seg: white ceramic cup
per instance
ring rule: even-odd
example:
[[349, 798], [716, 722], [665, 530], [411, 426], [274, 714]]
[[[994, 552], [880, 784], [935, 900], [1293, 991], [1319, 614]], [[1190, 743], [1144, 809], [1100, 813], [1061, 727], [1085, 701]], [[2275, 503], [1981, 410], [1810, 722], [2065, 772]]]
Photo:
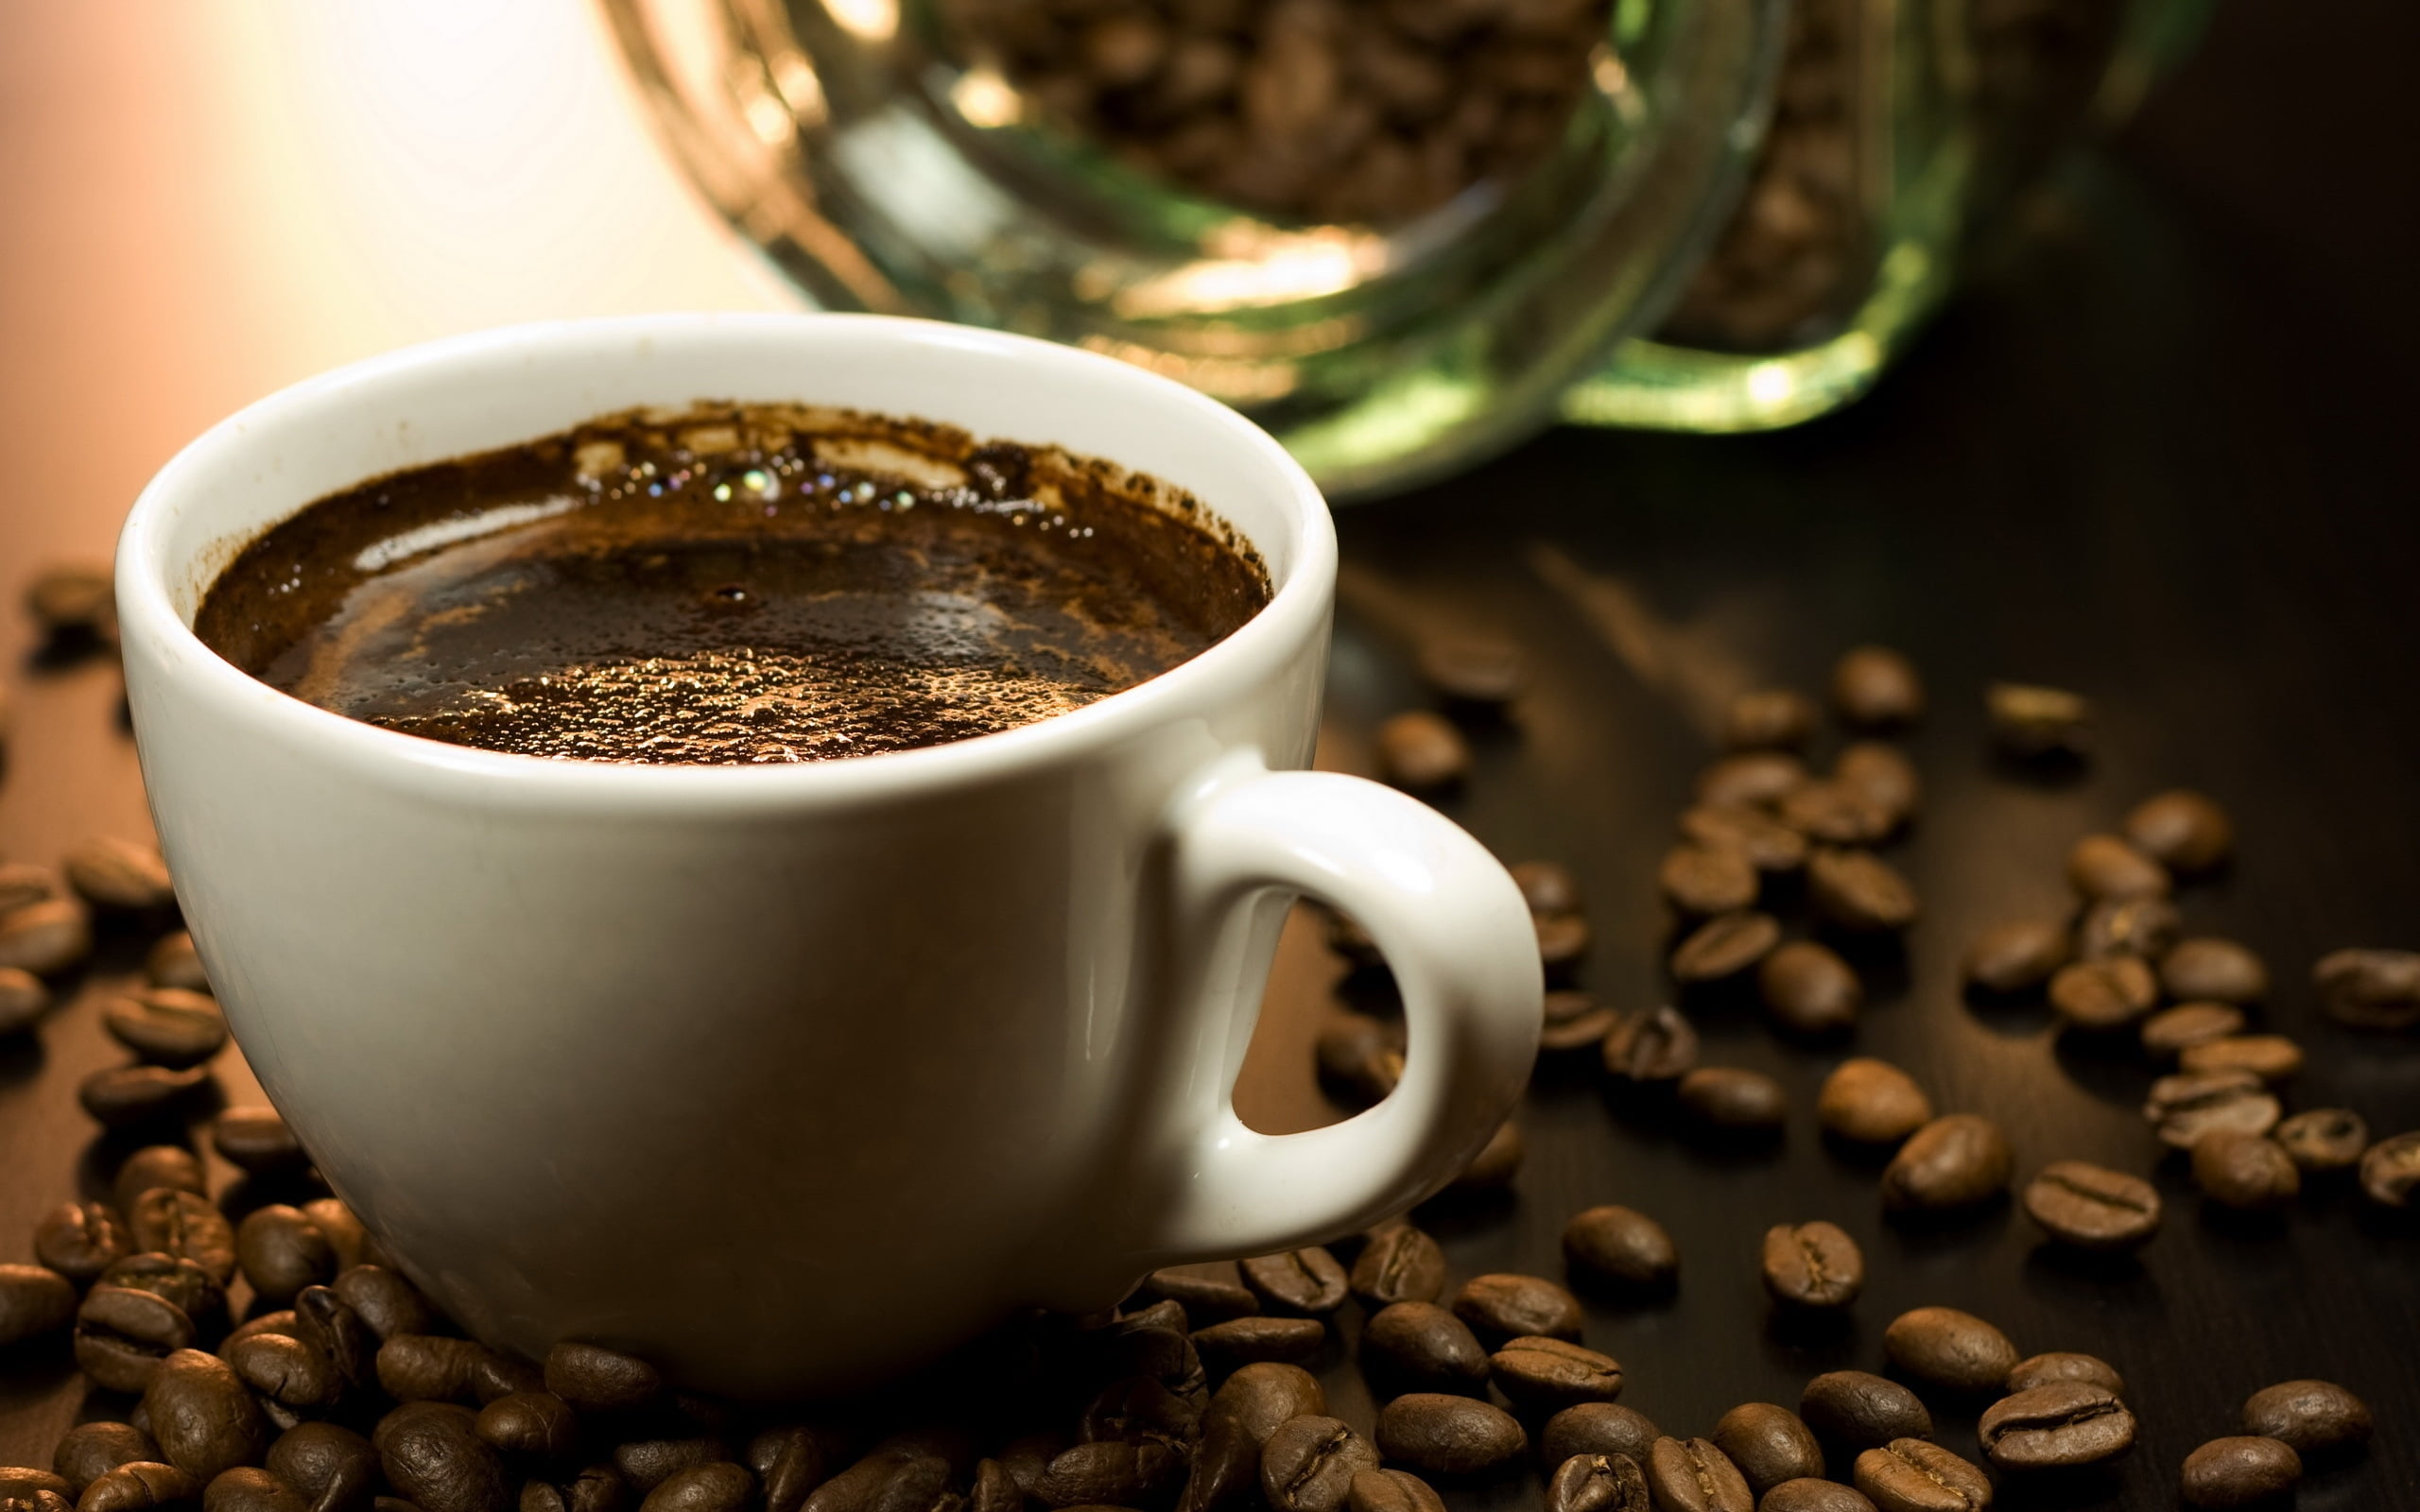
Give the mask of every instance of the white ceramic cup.
[[[535, 1355], [566, 1337], [633, 1349], [685, 1383], [749, 1397], [833, 1393], [935, 1356], [1026, 1306], [1101, 1308], [1151, 1267], [1318, 1242], [1404, 1209], [1447, 1181], [1506, 1115], [1526, 1079], [1540, 1024], [1541, 975], [1531, 925], [1513, 883], [1476, 841], [1427, 807], [1372, 782], [1308, 771], [1332, 613], [1333, 524], [1309, 477], [1253, 423], [1178, 385], [1099, 356], [1005, 335], [886, 318], [656, 316], [511, 329], [410, 350], [328, 374], [262, 401], [205, 434], [163, 470], [132, 507], [116, 565], [128, 690], [151, 806], [194, 939], [251, 1067], [333, 1186], [440, 1303], [483, 1339]], [[319, 497], [394, 470], [527, 440], [616, 409], [709, 399], [844, 404], [1107, 457], [1186, 488], [1247, 537], [1271, 569], [1273, 601], [1223, 643], [1139, 687], [1036, 725], [923, 750], [785, 767], [634, 766], [533, 759], [424, 741], [347, 719], [276, 692], [213, 654], [188, 628], [207, 584], [245, 543]], [[1303, 893], [1348, 909], [1382, 947], [1402, 988], [1410, 1043], [1397, 1091], [1336, 1126], [1272, 1138], [1243, 1125], [1230, 1099], [1288, 898]]]

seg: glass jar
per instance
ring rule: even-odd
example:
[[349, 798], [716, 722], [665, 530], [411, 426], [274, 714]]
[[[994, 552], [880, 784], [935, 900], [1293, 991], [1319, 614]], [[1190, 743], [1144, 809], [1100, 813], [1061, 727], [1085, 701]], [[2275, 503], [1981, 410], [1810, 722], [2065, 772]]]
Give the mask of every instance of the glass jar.
[[2152, 80], [2187, 51], [2207, 17], [2205, 0], [1794, 0], [1771, 122], [1737, 207], [1703, 266], [1652, 336], [1627, 340], [1602, 369], [1565, 392], [1563, 417], [1582, 423], [1714, 432], [1764, 429], [1795, 423], [1846, 404], [1867, 390], [1953, 286], [1961, 268], [2004, 235], [2010, 209], [2064, 148], [2129, 116]]
[[1727, 211], [1755, 140], [1782, 35], [1778, 0], [603, 0], [617, 35], [678, 155], [712, 202], [811, 299], [828, 307], [916, 314], [1013, 330], [1095, 349], [1172, 375], [1241, 408], [1277, 434], [1336, 497], [1385, 490], [1462, 466], [1554, 421], [1565, 389], [1668, 303]]

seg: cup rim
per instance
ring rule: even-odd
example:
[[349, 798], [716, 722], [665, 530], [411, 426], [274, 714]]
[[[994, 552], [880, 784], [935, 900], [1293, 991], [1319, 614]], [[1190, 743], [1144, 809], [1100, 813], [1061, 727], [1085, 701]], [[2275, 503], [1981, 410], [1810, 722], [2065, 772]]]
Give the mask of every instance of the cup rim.
[[[1324, 623], [1338, 557], [1333, 518], [1312, 477], [1269, 433], [1236, 411], [1171, 379], [1098, 353], [1023, 335], [912, 318], [832, 312], [737, 313], [705, 312], [593, 318], [514, 324], [415, 344], [321, 372], [251, 403], [211, 427], [174, 455], [137, 495], [119, 536], [113, 576], [123, 647], [130, 662], [147, 656], [198, 696], [248, 718], [269, 738], [309, 746], [357, 769], [423, 779], [541, 789], [567, 799], [669, 800], [717, 805], [780, 799], [850, 800], [908, 795], [970, 779], [995, 779], [1097, 752], [1202, 700], [1236, 663], [1277, 664]], [[372, 725], [303, 701], [244, 672], [198, 637], [172, 601], [166, 533], [172, 501], [224, 455], [300, 421], [337, 396], [429, 369], [580, 338], [675, 341], [702, 333], [733, 332], [813, 341], [821, 331], [868, 331], [912, 346], [971, 348], [1044, 367], [1111, 375], [1174, 406], [1182, 421], [1217, 431], [1270, 474], [1291, 560], [1265, 607], [1232, 633], [1167, 671], [1089, 705], [1012, 729], [928, 747], [821, 761], [751, 765], [641, 764], [550, 758], [458, 746]], [[1266, 559], [1275, 542], [1253, 540]]]

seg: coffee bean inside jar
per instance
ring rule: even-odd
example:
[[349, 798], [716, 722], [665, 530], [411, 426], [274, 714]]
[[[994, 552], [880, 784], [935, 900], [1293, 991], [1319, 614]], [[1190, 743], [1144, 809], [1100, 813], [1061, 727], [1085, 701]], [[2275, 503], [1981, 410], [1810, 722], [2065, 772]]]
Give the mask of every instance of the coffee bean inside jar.
[[1394, 225], [1441, 206], [1479, 182], [1511, 179], [1553, 149], [1591, 78], [1592, 57], [1608, 32], [1607, 0], [1396, 0], [1385, 5], [1319, 0], [1230, 0], [1172, 6], [1102, 5], [1087, 0], [951, 0], [942, 8], [948, 43], [976, 74], [994, 73], [1021, 96], [1018, 115], [1075, 133], [1133, 168], [1229, 204], [1287, 220]]

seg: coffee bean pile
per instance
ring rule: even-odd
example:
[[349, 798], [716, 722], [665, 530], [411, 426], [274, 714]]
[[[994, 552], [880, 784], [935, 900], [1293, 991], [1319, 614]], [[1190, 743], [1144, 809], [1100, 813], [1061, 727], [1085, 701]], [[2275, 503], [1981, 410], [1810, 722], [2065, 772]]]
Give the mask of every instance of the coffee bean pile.
[[[2117, 833], [2085, 834], [2069, 849], [2066, 871], [2077, 906], [2068, 917], [2015, 919], [1991, 929], [1971, 942], [1962, 968], [1969, 995], [1986, 1003], [2042, 997], [2065, 1032], [2083, 1040], [2132, 1044], [2150, 1072], [2142, 1111], [2158, 1144], [2188, 1160], [2194, 1185], [2212, 1204], [2247, 1212], [2290, 1208], [2308, 1183], [2356, 1178], [2370, 1200], [2389, 1209], [2408, 1206], [2420, 1180], [2420, 1131], [2372, 1141], [2367, 1122], [2353, 1108], [2319, 1108], [2286, 1116], [2282, 1096], [2306, 1058], [2290, 1037], [2254, 1029], [2252, 1016], [2272, 991], [2270, 970], [2254, 950], [2228, 937], [2187, 936], [2177, 890], [2227, 866], [2234, 852], [2235, 823], [2222, 807], [2201, 793], [2177, 789], [2148, 798], [2126, 815]], [[2160, 1226], [2159, 1198], [2146, 1179], [2077, 1160], [2061, 1160], [2045, 1167], [2023, 1191], [2024, 1209], [2054, 1241], [2084, 1248], [2124, 1248], [2147, 1242]], [[2420, 1025], [2420, 954], [2351, 948], [2323, 957], [2312, 975], [2324, 1010], [2349, 1027], [2389, 1031]], [[2081, 750], [2072, 739], [2032, 749]]]
[[1186, 0], [1168, 6], [1105, 0], [950, 0], [943, 9], [951, 43], [968, 64], [995, 71], [1050, 119], [1134, 166], [1239, 208], [1306, 222], [1395, 224], [1440, 206], [1479, 182], [1512, 178], [1554, 148], [1590, 79], [1591, 55], [1606, 42], [1607, 0]]

